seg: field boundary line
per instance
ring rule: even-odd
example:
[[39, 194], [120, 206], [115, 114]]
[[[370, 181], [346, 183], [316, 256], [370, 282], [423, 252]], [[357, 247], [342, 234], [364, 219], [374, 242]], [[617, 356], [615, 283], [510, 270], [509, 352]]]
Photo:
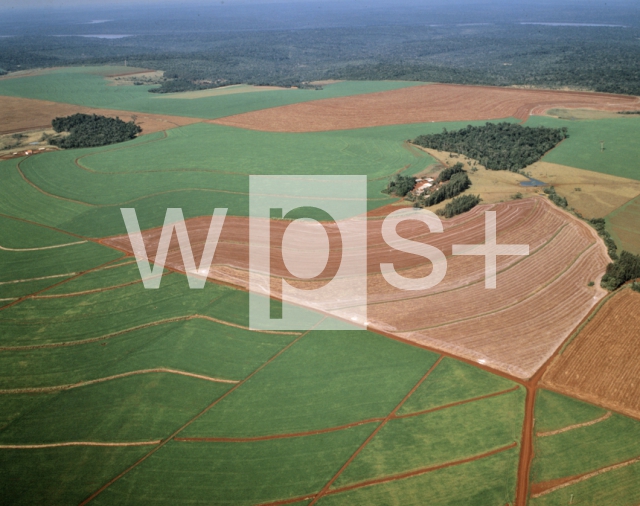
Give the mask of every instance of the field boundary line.
[[397, 412], [409, 398], [441, 363], [444, 357], [441, 354], [434, 363], [402, 399], [399, 403], [383, 420], [356, 450], [336, 473], [315, 496], [308, 506], [313, 506], [321, 498], [326, 495], [330, 488], [333, 484], [358, 455], [387, 423], [394, 417]]
[[106, 377], [69, 384], [46, 387], [22, 388], [0, 390], [0, 395], [5, 394], [42, 393], [57, 391], [67, 390], [91, 385], [127, 377], [138, 375], [154, 373], [164, 373], [180, 375], [220, 383], [237, 384], [240, 380], [233, 380], [218, 378], [167, 368], [152, 368], [126, 372]]
[[53, 343], [46, 343], [34, 345], [12, 346], [14, 347], [6, 346], [0, 347], [0, 352], [5, 351], [24, 351], [36, 349], [82, 345], [112, 338], [138, 330], [150, 327], [181, 321], [189, 321], [195, 319], [201, 319], [228, 326], [254, 332], [267, 334], [284, 335], [300, 335], [300, 333], [294, 332], [283, 332], [264, 330], [258, 330], [206, 316], [197, 314], [174, 317], [147, 323], [100, 336], [82, 340]]
[[501, 396], [516, 391], [520, 389], [520, 385], [516, 385], [508, 389], [484, 395], [451, 403], [415, 412], [395, 416], [394, 419], [401, 419], [419, 416], [446, 409], [491, 398]]
[[84, 506], [89, 503], [106, 489], [144, 461], [169, 442], [169, 441], [174, 440], [177, 435], [206, 413], [221, 401], [231, 394], [237, 389], [244, 384], [288, 350], [322, 323], [327, 317], [323, 317], [312, 327], [298, 336], [242, 380], [217, 398], [210, 404], [180, 427], [149, 452], [106, 483], [81, 502], [79, 506]]
[[174, 438], [178, 442], [194, 442], [217, 443], [227, 442], [228, 443], [241, 443], [263, 441], [269, 440], [311, 436], [333, 432], [344, 430], [366, 424], [382, 422], [385, 418], [379, 417], [359, 421], [339, 426], [302, 432], [248, 437], [214, 437]]
[[610, 418], [613, 414], [610, 410], [602, 416], [596, 419], [587, 422], [576, 424], [571, 425], [563, 428], [551, 431], [544, 432], [540, 432], [536, 433], [536, 437], [542, 438], [556, 435], [580, 428], [592, 426], [597, 424]]
[[571, 478], [565, 482], [530, 496], [532, 499], [538, 498], [561, 489], [592, 478], [599, 475], [640, 462], [640, 457], [635, 457], [635, 458], [616, 464], [605, 467], [592, 472], [576, 476]]
[[65, 247], [79, 244], [88, 243], [87, 239], [82, 241], [74, 242], [70, 243], [55, 245], [43, 247], [31, 248], [9, 248], [0, 246], [0, 250], [12, 252], [18, 252], [39, 251], [53, 249]]
[[64, 277], [68, 277], [75, 276], [79, 274], [78, 272], [70, 272], [72, 273], [67, 273], [40, 277], [7, 281], [0, 282], [0, 285], [14, 284], [18, 283], [27, 282], [37, 281], [42, 280], [59, 278]]
[[[125, 287], [143, 282], [142, 278], [126, 283], [83, 291], [48, 295], [34, 295], [29, 298], [34, 299], [43, 299], [62, 298], [79, 296], [91, 294], [96, 293], [104, 292]], [[168, 275], [173, 273], [173, 271], [169, 271], [160, 275], [152, 276], [146, 279], [154, 279], [160, 277], [164, 277]]]
[[34, 449], [51, 448], [75, 446], [85, 446], [108, 447], [120, 447], [143, 446], [158, 445], [162, 440], [158, 440], [156, 441], [130, 442], [71, 442], [25, 445], [8, 445], [0, 444], [0, 450], [9, 449]]

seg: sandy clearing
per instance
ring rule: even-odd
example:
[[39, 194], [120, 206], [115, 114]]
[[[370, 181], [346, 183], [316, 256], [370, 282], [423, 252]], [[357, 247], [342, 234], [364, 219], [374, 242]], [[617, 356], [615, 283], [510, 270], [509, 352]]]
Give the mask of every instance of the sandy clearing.
[[537, 90], [442, 84], [429, 84], [382, 92], [313, 101], [250, 112], [210, 121], [219, 124], [249, 129], [278, 132], [307, 132], [352, 129], [376, 126], [429, 122], [485, 120], [512, 117], [525, 120], [532, 114], [541, 114], [553, 107], [576, 108], [588, 107], [605, 110], [634, 110], [640, 108], [640, 100], [636, 97], [597, 93]]

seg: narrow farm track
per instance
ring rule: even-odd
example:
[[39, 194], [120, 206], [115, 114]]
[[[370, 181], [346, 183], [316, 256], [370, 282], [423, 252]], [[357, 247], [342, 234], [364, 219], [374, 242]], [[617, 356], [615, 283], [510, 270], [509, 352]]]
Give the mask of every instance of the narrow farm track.
[[200, 319], [209, 321], [227, 326], [264, 334], [281, 335], [288, 335], [299, 336], [300, 332], [275, 331], [254, 329], [241, 325], [204, 315], [194, 314], [169, 318], [155, 321], [139, 325], [100, 336], [74, 341], [69, 341], [53, 343], [46, 343], [33, 345], [13, 346], [6, 346], [0, 347], [0, 351], [6, 352], [15, 351], [22, 351], [38, 349], [75, 346], [102, 341], [129, 333], [134, 331], [166, 324], [170, 323]]
[[145, 374], [162, 373], [178, 375], [190, 377], [218, 383], [237, 384], [240, 380], [235, 380], [216, 378], [168, 368], [155, 368], [132, 371], [97, 379], [70, 384], [53, 386], [47, 387], [10, 389], [0, 390], [0, 395], [5, 394], [20, 394], [43, 393], [58, 391], [68, 390], [133, 376]]
[[69, 243], [56, 245], [42, 247], [30, 248], [9, 248], [0, 246], [0, 250], [14, 252], [19, 252], [40, 251], [54, 249], [71, 246], [85, 243], [88, 241], [80, 241], [76, 242]]
[[30, 445], [4, 445], [0, 444], [0, 450], [5, 449], [36, 449], [53, 448], [77, 446], [111, 447], [123, 447], [146, 446], [151, 446], [159, 444], [161, 440], [155, 441], [129, 442], [67, 442]]
[[599, 475], [638, 463], [640, 463], [640, 456], [632, 459], [616, 464], [605, 467], [592, 472], [570, 477], [562, 478], [548, 482], [539, 483], [532, 485], [531, 498], [537, 498], [567, 487], [590, 479]]
[[586, 422], [572, 425], [555, 430], [546, 432], [540, 432], [536, 433], [536, 437], [540, 438], [552, 436], [560, 434], [581, 428], [592, 426], [602, 422], [610, 418], [614, 414], [610, 411], [602, 416], [596, 419]]

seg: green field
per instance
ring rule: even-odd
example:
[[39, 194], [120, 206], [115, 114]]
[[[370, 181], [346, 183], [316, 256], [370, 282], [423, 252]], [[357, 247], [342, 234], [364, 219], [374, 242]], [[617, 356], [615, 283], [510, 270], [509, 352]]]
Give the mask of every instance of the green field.
[[[574, 428], [558, 434], [535, 437], [535, 456], [531, 472], [531, 482], [535, 484], [562, 478], [575, 477], [590, 473], [640, 457], [640, 422], [618, 414], [613, 414], [592, 425]], [[635, 504], [633, 497], [640, 497], [640, 482], [637, 478], [640, 465], [634, 464], [605, 472], [532, 499], [530, 505], [565, 504], [572, 494], [576, 504]], [[600, 408], [557, 394], [541, 390], [536, 405], [536, 433], [560, 429], [601, 419], [608, 412]], [[634, 484], [630, 479], [636, 477]]]
[[15, 79], [0, 80], [0, 95], [46, 100], [84, 106], [149, 113], [213, 119], [255, 110], [315, 100], [391, 90], [424, 84], [419, 82], [399, 81], [347, 81], [326, 86], [323, 90], [306, 90], [290, 89], [234, 94], [193, 99], [174, 99], [147, 91], [155, 86], [115, 86], [102, 76], [105, 74], [122, 72], [123, 68], [93, 67], [60, 68], [43, 74]]
[[635, 198], [606, 216], [607, 224], [607, 228], [616, 242], [618, 248], [624, 250], [640, 255], [640, 228], [638, 225], [640, 222], [640, 197]]
[[[540, 116], [531, 116], [525, 125], [533, 127], [542, 125], [555, 128], [568, 127], [569, 137], [544, 157], [542, 161], [549, 162], [631, 179], [640, 180], [640, 170], [637, 161], [640, 157], [640, 144], [636, 141], [640, 136], [640, 117], [625, 117], [610, 119], [571, 121]], [[600, 140], [605, 142], [605, 149], [602, 153]]]

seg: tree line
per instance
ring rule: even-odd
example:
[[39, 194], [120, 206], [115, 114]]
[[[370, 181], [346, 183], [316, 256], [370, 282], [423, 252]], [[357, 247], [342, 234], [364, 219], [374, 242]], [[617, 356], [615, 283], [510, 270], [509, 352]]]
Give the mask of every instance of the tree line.
[[413, 143], [420, 146], [441, 151], [460, 153], [476, 160], [488, 169], [495, 170], [507, 170], [516, 172], [541, 159], [544, 154], [553, 148], [561, 141], [568, 137], [567, 128], [527, 127], [513, 123], [502, 122], [500, 123], [487, 123], [483, 126], [476, 127], [469, 125], [465, 128], [453, 131], [448, 131], [444, 128], [442, 133], [421, 135], [416, 138]]
[[49, 143], [63, 149], [102, 146], [122, 142], [135, 138], [143, 129], [132, 121], [126, 122], [117, 117], [111, 118], [94, 114], [90, 115], [78, 113], [67, 117], [57, 117], [52, 120], [52, 126], [56, 133], [69, 132], [69, 136], [57, 136], [49, 139]]

